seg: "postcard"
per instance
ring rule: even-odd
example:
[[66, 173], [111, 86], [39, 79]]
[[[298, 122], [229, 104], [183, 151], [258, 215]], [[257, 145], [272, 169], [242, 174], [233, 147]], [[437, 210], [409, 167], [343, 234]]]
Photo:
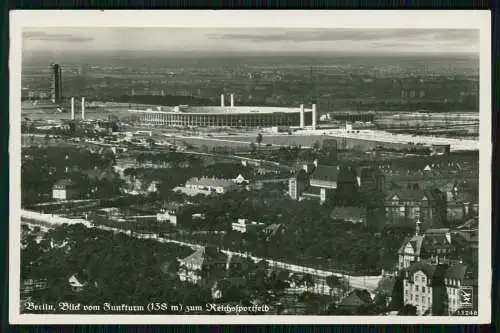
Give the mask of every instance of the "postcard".
[[15, 324], [270, 324], [277, 323], [383, 324], [490, 323], [491, 312], [491, 49], [490, 12], [484, 11], [28, 11], [11, 11], [10, 88], [10, 323]]

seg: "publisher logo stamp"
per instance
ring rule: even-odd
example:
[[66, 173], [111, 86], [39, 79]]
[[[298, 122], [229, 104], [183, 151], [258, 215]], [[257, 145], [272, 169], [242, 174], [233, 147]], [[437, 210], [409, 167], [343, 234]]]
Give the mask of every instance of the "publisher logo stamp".
[[473, 304], [473, 291], [472, 287], [468, 286], [464, 286], [459, 289], [459, 306], [462, 308], [472, 308]]

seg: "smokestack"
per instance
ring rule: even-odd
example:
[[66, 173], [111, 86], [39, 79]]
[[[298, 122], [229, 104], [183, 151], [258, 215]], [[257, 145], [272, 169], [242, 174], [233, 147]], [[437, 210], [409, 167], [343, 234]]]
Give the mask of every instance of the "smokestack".
[[71, 120], [74, 120], [75, 118], [75, 102], [74, 97], [71, 97]]
[[305, 125], [305, 119], [304, 108], [304, 104], [300, 104], [300, 128], [303, 129]]
[[230, 97], [230, 103], [231, 107], [234, 107], [234, 94], [231, 94]]
[[312, 129], [315, 130], [316, 128], [316, 122], [317, 118], [316, 109], [316, 104], [312, 104]]
[[85, 120], [85, 97], [82, 97], [81, 100], [81, 108], [82, 120]]
[[225, 105], [225, 99], [224, 94], [221, 94], [220, 98], [221, 100], [221, 107], [224, 107]]

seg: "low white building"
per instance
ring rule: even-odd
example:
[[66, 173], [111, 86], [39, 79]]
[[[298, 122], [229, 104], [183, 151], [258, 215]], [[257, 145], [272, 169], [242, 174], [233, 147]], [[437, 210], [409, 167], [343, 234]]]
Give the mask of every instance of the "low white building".
[[158, 212], [156, 216], [158, 222], [168, 222], [173, 225], [177, 225], [177, 216], [169, 211], [162, 210], [159, 214]]
[[264, 227], [264, 224], [262, 223], [257, 222], [253, 221], [249, 221], [248, 219], [243, 219], [239, 218], [237, 222], [233, 223], [232, 224], [232, 229], [233, 231], [237, 231], [243, 233], [245, 233], [251, 229], [255, 230], [255, 229]]
[[68, 200], [73, 198], [76, 196], [77, 192], [76, 186], [74, 182], [68, 179], [64, 179], [57, 182], [53, 185], [52, 191], [52, 195], [53, 199], [60, 200]]
[[223, 179], [202, 177], [200, 178], [195, 177], [190, 179], [189, 179], [183, 187], [178, 187], [174, 188], [174, 191], [179, 191], [187, 195], [191, 196], [195, 196], [199, 194], [209, 195], [216, 194], [223, 194], [236, 189], [236, 185], [234, 181], [230, 179]]

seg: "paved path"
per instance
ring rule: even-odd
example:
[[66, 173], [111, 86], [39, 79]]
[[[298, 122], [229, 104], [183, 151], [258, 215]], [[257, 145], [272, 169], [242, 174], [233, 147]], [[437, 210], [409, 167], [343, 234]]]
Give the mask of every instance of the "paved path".
[[[230, 256], [236, 256], [249, 258], [256, 262], [264, 260], [271, 266], [302, 274], [306, 273], [321, 278], [333, 275], [347, 279], [352, 287], [358, 289], [365, 289], [371, 292], [375, 290], [382, 276], [349, 276], [334, 272], [321, 270], [297, 265], [290, 264], [270, 259], [262, 258], [250, 255], [251, 254], [233, 251], [226, 249], [222, 249], [221, 252]], [[96, 228], [102, 230], [111, 231], [115, 233], [122, 233], [140, 239], [152, 239], [162, 243], [172, 243], [192, 248], [193, 250], [205, 247], [197, 244], [179, 241], [178, 240], [163, 238], [156, 234], [145, 234], [108, 226], [96, 225], [85, 219], [71, 219], [56, 215], [50, 214], [42, 214], [34, 211], [22, 210], [21, 214], [21, 218], [34, 222], [38, 221], [47, 223], [56, 226], [64, 224], [82, 224], [89, 228]]]

